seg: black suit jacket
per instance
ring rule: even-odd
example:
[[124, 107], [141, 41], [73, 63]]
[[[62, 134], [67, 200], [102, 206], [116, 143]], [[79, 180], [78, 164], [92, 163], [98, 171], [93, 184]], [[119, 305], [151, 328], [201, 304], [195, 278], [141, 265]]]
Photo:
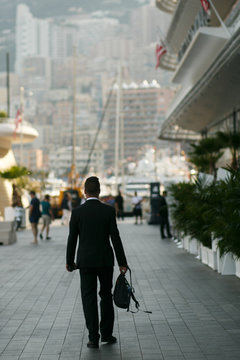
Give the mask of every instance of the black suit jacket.
[[68, 240], [66, 261], [68, 265], [72, 266], [74, 262], [76, 246], [78, 237], [79, 237], [79, 241], [77, 255], [77, 268], [113, 266], [114, 264], [114, 259], [113, 250], [109, 239], [111, 236], [111, 240], [117, 260], [119, 266], [126, 266], [127, 262], [122, 244], [116, 222], [115, 209], [112, 207], [103, 203], [96, 199], [87, 200], [84, 204], [73, 210], [70, 222], [70, 227]]
[[168, 217], [168, 206], [166, 200], [164, 196], [160, 196], [159, 203], [159, 212], [160, 216], [164, 217]]

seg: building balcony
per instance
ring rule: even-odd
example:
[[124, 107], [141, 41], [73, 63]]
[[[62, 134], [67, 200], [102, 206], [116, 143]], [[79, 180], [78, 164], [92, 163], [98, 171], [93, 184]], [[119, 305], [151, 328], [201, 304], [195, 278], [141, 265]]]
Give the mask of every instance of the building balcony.
[[194, 35], [189, 45], [183, 54], [183, 55], [177, 69], [172, 78], [172, 82], [178, 84], [186, 84], [190, 86], [194, 85], [208, 69], [217, 57], [229, 39], [229, 38], [224, 29], [220, 28], [204, 27], [200, 27]]
[[[176, 7], [168, 30], [166, 36], [166, 43], [171, 47], [172, 51], [178, 53], [178, 52], [186, 38], [189, 36], [189, 31], [191, 31], [192, 27], [195, 26], [195, 33], [200, 26], [196, 27], [197, 24], [193, 25], [196, 21], [199, 21], [199, 16], [207, 18], [207, 14], [203, 11], [201, 4], [199, 0], [179, 0]], [[228, 17], [232, 10], [234, 6], [238, 1], [236, 0], [219, 0], [214, 2], [216, 8], [222, 19], [224, 20]], [[213, 10], [211, 12], [211, 16], [209, 20], [209, 26], [214, 27], [219, 27], [220, 25], [219, 21], [216, 16]], [[201, 24], [201, 26], [206, 26], [206, 24]]]
[[210, 19], [206, 12], [201, 8], [196, 17], [193, 24], [187, 34], [178, 52], [178, 61], [180, 62], [182, 58], [187, 50], [199, 28], [206, 27], [208, 27], [210, 23]]
[[[171, 128], [171, 124], [179, 126], [181, 128], [191, 131], [200, 132], [210, 130], [216, 121], [221, 121], [225, 115], [240, 107], [239, 97], [240, 89], [240, 72], [238, 71], [240, 62], [240, 27], [225, 44], [219, 53], [213, 58], [208, 52], [212, 46], [210, 41], [205, 48], [207, 42], [203, 41], [205, 47], [198, 51], [198, 56], [204, 53], [207, 61], [209, 61], [210, 65], [204, 64], [206, 70], [202, 69], [203, 73], [195, 83], [191, 85], [185, 84], [175, 98], [168, 111], [164, 125], [161, 134], [167, 132], [169, 127]], [[191, 68], [196, 60], [190, 54], [186, 59], [186, 63], [182, 65], [182, 70], [174, 75], [180, 79], [180, 73], [183, 80], [184, 72], [187, 77], [187, 65]], [[187, 63], [191, 57], [191, 64]], [[213, 28], [207, 28], [207, 30], [214, 30]], [[215, 30], [221, 30], [219, 27]], [[192, 49], [194, 55], [194, 46]]]
[[24, 121], [22, 125], [21, 124], [19, 125], [15, 135], [14, 136], [15, 130], [15, 119], [10, 119], [12, 118], [6, 119], [4, 117], [0, 123], [0, 147], [3, 148], [10, 149], [12, 144], [28, 143], [34, 141], [34, 139], [38, 137], [38, 133], [36, 129], [32, 127], [32, 125], [25, 121]]
[[177, 67], [178, 63], [178, 58], [177, 54], [172, 53], [168, 51], [167, 52], [167, 53], [162, 56], [160, 62], [160, 68], [164, 69], [165, 70], [171, 71], [175, 71]]
[[178, 1], [179, 0], [156, 0], [156, 7], [160, 10], [169, 13], [173, 13], [175, 11]]

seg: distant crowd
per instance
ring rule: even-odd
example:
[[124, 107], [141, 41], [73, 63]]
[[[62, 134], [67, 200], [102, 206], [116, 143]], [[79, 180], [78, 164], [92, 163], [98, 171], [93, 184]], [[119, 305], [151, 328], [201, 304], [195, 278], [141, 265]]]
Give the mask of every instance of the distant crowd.
[[[38, 233], [40, 240], [50, 240], [51, 238], [49, 234], [50, 230], [50, 225], [54, 218], [54, 209], [51, 204], [51, 200], [49, 195], [45, 195], [41, 202], [37, 197], [35, 191], [30, 192], [31, 199], [29, 207], [29, 219], [31, 226], [34, 239], [33, 240], [33, 244], [38, 244]], [[71, 191], [65, 191], [60, 207], [61, 215], [61, 225], [68, 225], [69, 223], [72, 211], [76, 206], [82, 205], [86, 202], [85, 198], [81, 198], [76, 202], [71, 193]], [[159, 216], [161, 236], [163, 239], [167, 237], [172, 238], [168, 217], [168, 208], [166, 200], [167, 191], [163, 191], [163, 196], [159, 196], [159, 203], [158, 205], [157, 216]], [[125, 215], [124, 208], [124, 199], [120, 190], [116, 196], [109, 195], [101, 198], [101, 201], [116, 209], [115, 210], [117, 219], [120, 220], [124, 220]], [[142, 224], [143, 220], [142, 211], [142, 206], [143, 198], [135, 192], [131, 200], [132, 208], [132, 214], [135, 219], [134, 225]], [[15, 215], [16, 231], [20, 230], [23, 222], [24, 210], [21, 204], [17, 204], [15, 207]], [[42, 217], [40, 233], [38, 227], [39, 219]], [[166, 229], [167, 235], [164, 234]]]

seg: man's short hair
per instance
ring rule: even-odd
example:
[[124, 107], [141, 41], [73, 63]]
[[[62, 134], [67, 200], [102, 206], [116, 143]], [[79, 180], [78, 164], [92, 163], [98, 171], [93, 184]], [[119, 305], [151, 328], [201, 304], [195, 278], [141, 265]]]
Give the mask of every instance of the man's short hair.
[[31, 190], [33, 191], [30, 191], [30, 195], [31, 195], [35, 196], [36, 195], [35, 191]]
[[90, 195], [97, 196], [99, 195], [100, 191], [100, 186], [99, 179], [97, 177], [93, 176], [86, 179], [84, 187], [85, 187], [85, 192]]
[[50, 197], [47, 193], [45, 196], [45, 200], [50, 200]]

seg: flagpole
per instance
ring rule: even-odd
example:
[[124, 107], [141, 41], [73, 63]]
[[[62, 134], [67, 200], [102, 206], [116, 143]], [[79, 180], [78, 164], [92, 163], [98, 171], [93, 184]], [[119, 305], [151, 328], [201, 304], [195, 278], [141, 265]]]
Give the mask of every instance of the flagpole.
[[10, 117], [10, 79], [9, 74], [10, 70], [9, 59], [9, 54], [7, 51], [6, 58], [7, 75], [6, 81], [7, 85], [7, 113], [9, 119]]
[[[166, 38], [161, 30], [162, 29], [158, 26], [157, 25], [157, 30], [158, 30], [161, 36], [159, 36], [161, 44], [163, 44], [163, 46], [167, 48], [170, 52], [174, 54], [175, 52], [170, 44], [166, 39]], [[164, 41], [161, 39], [165, 39]], [[156, 40], [159, 41], [159, 39]], [[166, 43], [166, 47], [165, 45]]]
[[122, 77], [121, 79], [122, 72], [121, 63], [119, 63], [118, 70], [118, 79], [117, 83], [118, 85], [116, 97], [116, 113], [115, 132], [115, 179], [116, 195], [118, 192], [118, 185], [119, 167], [119, 141], [120, 123], [120, 119], [121, 113], [120, 115], [121, 107], [121, 99], [122, 81]]
[[23, 166], [23, 130], [24, 112], [24, 87], [20, 87], [20, 103], [21, 113], [21, 117], [20, 140], [20, 165]]
[[71, 177], [72, 175], [71, 184], [73, 190], [74, 188], [75, 186], [76, 188], [76, 110], [77, 112], [76, 103], [76, 91], [77, 83], [76, 85], [77, 65], [77, 48], [78, 47], [74, 46], [73, 51], [73, 115], [72, 134], [72, 160]]
[[233, 36], [232, 35], [226, 26], [218, 12], [215, 6], [212, 1], [213, 0], [208, 0], [211, 6], [211, 7], [214, 11], [221, 25], [228, 36], [229, 37]]

